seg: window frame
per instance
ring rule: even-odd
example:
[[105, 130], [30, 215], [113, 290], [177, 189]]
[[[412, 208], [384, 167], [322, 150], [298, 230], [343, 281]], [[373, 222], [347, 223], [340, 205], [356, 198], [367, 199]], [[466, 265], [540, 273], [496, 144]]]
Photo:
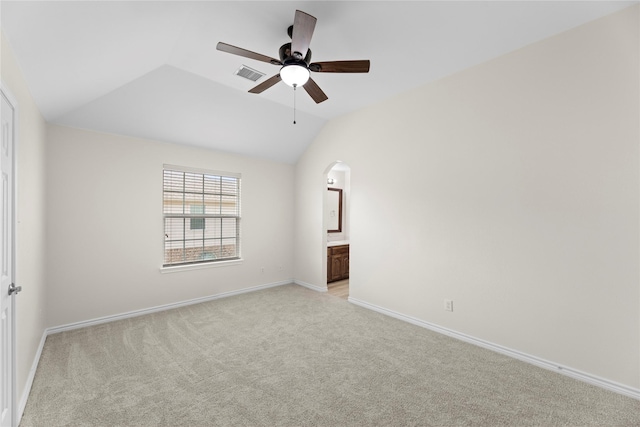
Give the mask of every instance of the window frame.
[[[164, 164], [162, 171], [162, 191], [163, 241], [161, 271], [166, 272], [206, 267], [236, 264], [242, 261], [241, 254], [241, 195], [241, 173], [236, 173], [219, 171]], [[202, 255], [206, 254], [205, 250], [207, 241], [220, 241], [218, 247], [221, 252], [224, 247], [223, 242], [228, 239], [234, 241], [235, 251], [231, 256], [218, 257], [211, 259], [184, 259], [188, 249], [188, 242], [202, 242]], [[221, 204], [223, 198], [230, 195], [224, 193], [224, 180], [235, 181], [235, 188], [232, 195], [236, 200], [233, 213], [223, 212], [223, 205], [219, 205], [220, 212], [207, 214], [205, 197], [213, 195], [220, 198]], [[167, 192], [182, 195], [182, 209], [181, 213], [166, 211]], [[182, 191], [168, 191], [167, 178], [167, 172], [184, 174], [182, 178], [183, 186]], [[182, 261], [172, 262], [167, 253], [169, 242], [182, 242]], [[182, 238], [167, 240], [172, 233], [168, 220], [176, 219], [183, 219]], [[202, 191], [187, 191], [186, 174], [193, 175], [202, 179], [203, 184]], [[206, 236], [206, 225], [209, 219], [220, 220], [219, 236]], [[217, 177], [220, 181], [220, 187], [217, 193], [206, 192], [206, 177]], [[202, 214], [192, 213], [194, 204], [185, 196], [202, 195]], [[224, 236], [222, 227], [225, 219], [232, 219], [231, 223], [236, 223], [230, 227], [234, 232], [234, 236]], [[195, 229], [191, 228], [194, 219], [200, 219], [203, 223], [203, 229]], [[195, 232], [202, 231], [202, 237], [191, 238], [187, 237], [187, 232]]]

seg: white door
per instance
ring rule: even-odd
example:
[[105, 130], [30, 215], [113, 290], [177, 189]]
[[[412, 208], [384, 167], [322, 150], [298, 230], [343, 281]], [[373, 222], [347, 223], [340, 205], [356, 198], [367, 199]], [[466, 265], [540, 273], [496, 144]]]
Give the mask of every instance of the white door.
[[0, 91], [0, 133], [0, 266], [0, 375], [0, 427], [7, 427], [15, 424], [15, 368], [14, 364], [15, 322], [14, 301], [17, 290], [13, 284], [14, 275], [13, 212], [14, 196], [13, 192], [14, 128], [15, 113], [14, 104], [10, 103], [4, 91]]

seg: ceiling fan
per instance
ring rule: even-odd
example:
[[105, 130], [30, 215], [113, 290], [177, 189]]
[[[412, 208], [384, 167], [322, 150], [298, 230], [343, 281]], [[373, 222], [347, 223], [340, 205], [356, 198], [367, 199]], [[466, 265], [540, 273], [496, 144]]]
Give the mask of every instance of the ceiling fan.
[[286, 43], [280, 47], [279, 52], [280, 60], [221, 42], [217, 43], [217, 50], [281, 66], [279, 73], [249, 90], [250, 93], [260, 93], [276, 84], [282, 80], [288, 85], [295, 88], [301, 85], [316, 103], [320, 103], [328, 99], [327, 96], [310, 76], [310, 72], [349, 73], [368, 73], [370, 66], [370, 60], [354, 60], [319, 62], [311, 63], [311, 51], [309, 47], [316, 23], [316, 18], [300, 10], [296, 10], [294, 24], [288, 28], [288, 34], [291, 38], [291, 43]]

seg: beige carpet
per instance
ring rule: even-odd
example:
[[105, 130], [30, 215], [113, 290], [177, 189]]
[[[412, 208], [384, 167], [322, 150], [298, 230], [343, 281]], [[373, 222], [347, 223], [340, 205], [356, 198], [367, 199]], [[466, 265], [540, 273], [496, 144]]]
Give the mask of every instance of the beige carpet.
[[288, 285], [164, 312], [48, 336], [21, 426], [417, 426], [499, 425], [640, 426], [640, 402], [353, 305], [340, 298]]

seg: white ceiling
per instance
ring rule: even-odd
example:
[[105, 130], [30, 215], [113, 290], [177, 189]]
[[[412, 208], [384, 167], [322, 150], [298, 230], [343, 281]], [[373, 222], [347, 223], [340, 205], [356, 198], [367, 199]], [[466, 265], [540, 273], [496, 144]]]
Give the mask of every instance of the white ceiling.
[[[319, 132], [326, 121], [451, 74], [637, 3], [604, 1], [493, 1], [405, 1], [101, 1], [0, 1], [1, 28], [13, 50], [37, 104], [47, 121], [76, 127], [209, 148], [294, 163]], [[310, 46], [314, 61], [371, 59], [371, 71], [367, 74], [314, 73], [312, 77], [330, 98], [316, 105], [302, 89], [296, 93], [297, 124], [293, 125], [293, 89], [281, 83], [256, 96], [246, 91], [279, 71], [277, 66], [216, 51], [218, 40], [276, 58], [281, 45], [290, 41], [286, 33], [297, 8], [311, 14], [318, 20]], [[233, 74], [243, 64], [267, 74], [257, 84]]]

